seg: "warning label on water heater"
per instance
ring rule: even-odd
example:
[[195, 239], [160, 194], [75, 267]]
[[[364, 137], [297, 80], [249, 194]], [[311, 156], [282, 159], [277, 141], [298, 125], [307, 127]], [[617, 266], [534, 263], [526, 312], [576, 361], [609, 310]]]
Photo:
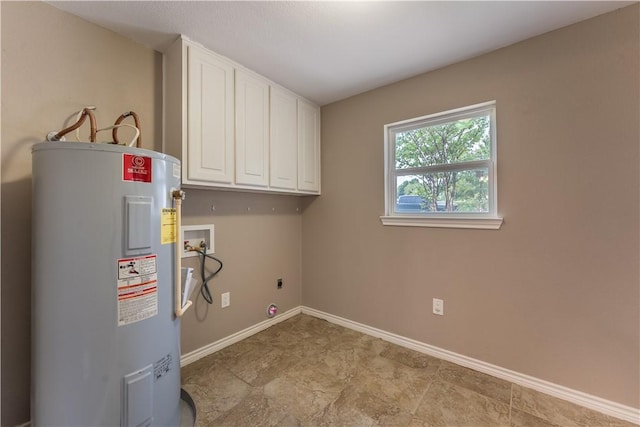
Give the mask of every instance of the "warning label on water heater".
[[176, 242], [176, 208], [162, 208], [161, 213], [161, 244], [170, 244]]
[[118, 268], [117, 295], [118, 303], [118, 326], [121, 326], [137, 322], [151, 317], [157, 315], [158, 311], [157, 266], [157, 255], [148, 255], [148, 256], [120, 259], [117, 260]]

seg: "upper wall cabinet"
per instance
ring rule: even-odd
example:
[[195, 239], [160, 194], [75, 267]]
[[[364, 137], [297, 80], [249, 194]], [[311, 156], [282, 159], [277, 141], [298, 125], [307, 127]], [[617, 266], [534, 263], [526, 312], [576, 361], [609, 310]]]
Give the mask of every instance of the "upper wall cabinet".
[[299, 99], [297, 112], [298, 124], [298, 189], [310, 191], [320, 191], [320, 109], [313, 104]]
[[232, 61], [206, 49], [182, 36], [164, 53], [164, 70], [165, 152], [182, 160], [182, 184], [188, 187], [217, 188], [297, 194], [320, 194], [320, 109], [312, 103]]
[[236, 183], [266, 187], [269, 183], [269, 83], [257, 76], [241, 70], [236, 70], [235, 77], [235, 99], [236, 137], [235, 141], [236, 153]]
[[233, 104], [234, 71], [233, 67], [196, 46], [187, 46], [187, 67], [188, 71], [187, 84], [187, 134], [189, 143], [187, 148], [186, 177], [188, 181], [205, 181], [229, 184], [233, 182], [234, 119]]
[[285, 90], [272, 86], [270, 96], [270, 186], [277, 188], [291, 190], [297, 189], [298, 163], [298, 151], [297, 116], [298, 100], [295, 95]]

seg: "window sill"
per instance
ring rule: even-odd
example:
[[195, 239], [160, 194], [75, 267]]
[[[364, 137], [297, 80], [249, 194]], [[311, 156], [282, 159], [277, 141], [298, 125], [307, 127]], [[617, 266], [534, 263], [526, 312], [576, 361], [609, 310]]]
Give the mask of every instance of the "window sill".
[[489, 229], [496, 230], [500, 228], [503, 222], [503, 218], [499, 217], [444, 217], [440, 216], [436, 217], [414, 216], [401, 216], [381, 216], [380, 219], [384, 225], [397, 226], [427, 227], [444, 228], [482, 229]]

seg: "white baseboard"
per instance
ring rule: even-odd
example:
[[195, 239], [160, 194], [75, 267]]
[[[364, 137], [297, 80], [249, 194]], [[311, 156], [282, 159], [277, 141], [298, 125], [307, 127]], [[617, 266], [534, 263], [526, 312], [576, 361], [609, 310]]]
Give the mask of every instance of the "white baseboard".
[[181, 356], [180, 361], [180, 366], [182, 367], [198, 360], [204, 357], [214, 353], [224, 348], [240, 341], [266, 329], [274, 325], [290, 318], [302, 312], [302, 307], [298, 306], [272, 318], [261, 322], [231, 335], [195, 350]]
[[310, 315], [389, 342], [481, 372], [570, 402], [636, 424], [640, 424], [640, 409], [627, 406], [546, 381], [494, 365], [443, 349], [369, 326], [314, 309], [309, 307], [302, 306], [302, 313]]
[[[608, 415], [633, 423], [639, 424], [640, 418], [640, 409], [627, 406], [533, 377], [433, 346], [327, 313], [305, 306], [298, 306], [278, 316], [264, 321], [203, 347], [183, 355], [180, 359], [181, 367], [194, 362], [204, 357], [251, 336], [271, 326], [288, 319], [300, 313], [307, 314], [386, 341], [481, 372], [512, 382]], [[29, 427], [32, 423], [28, 422], [16, 427]]]

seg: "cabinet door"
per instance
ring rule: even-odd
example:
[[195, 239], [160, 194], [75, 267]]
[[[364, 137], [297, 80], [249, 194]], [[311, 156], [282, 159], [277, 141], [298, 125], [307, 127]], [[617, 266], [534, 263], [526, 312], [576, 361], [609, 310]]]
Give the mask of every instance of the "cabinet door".
[[188, 145], [187, 149], [188, 163], [188, 181], [199, 181], [221, 183], [232, 183], [234, 174], [234, 160], [233, 95], [233, 66], [204, 50], [194, 46], [188, 46], [187, 113]]
[[270, 96], [270, 186], [276, 188], [296, 190], [297, 188], [297, 97], [289, 92], [272, 86]]
[[269, 87], [268, 83], [250, 74], [236, 69], [235, 89], [236, 113], [236, 184], [259, 186], [267, 186], [269, 178]]
[[320, 192], [320, 108], [303, 100], [298, 100], [298, 189], [303, 191]]

